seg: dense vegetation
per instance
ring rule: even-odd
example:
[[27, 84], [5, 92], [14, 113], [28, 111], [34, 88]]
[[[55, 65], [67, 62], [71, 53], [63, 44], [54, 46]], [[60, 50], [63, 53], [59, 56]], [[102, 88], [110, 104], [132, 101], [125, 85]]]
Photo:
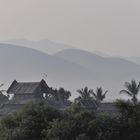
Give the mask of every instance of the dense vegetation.
[[21, 112], [9, 115], [1, 119], [0, 124], [0, 140], [113, 140], [140, 140], [140, 103], [134, 104], [131, 102], [117, 101], [117, 105], [120, 109], [120, 116], [113, 116], [105, 114], [94, 114], [94, 113], [82, 108], [78, 105], [74, 104], [68, 109], [62, 112], [48, 107], [45, 103], [31, 104], [27, 105]]
[[[68, 108], [64, 111], [59, 111], [49, 107], [44, 103], [39, 103], [35, 104], [33, 103], [29, 104], [20, 112], [5, 116], [5, 117], [1, 118], [0, 123], [0, 140], [140, 140], [140, 103], [137, 97], [140, 87], [140, 83], [137, 85], [136, 81], [131, 81], [131, 83], [125, 83], [126, 89], [121, 91], [121, 93], [127, 93], [133, 99], [128, 101], [120, 100], [116, 100], [116, 106], [119, 110], [119, 114], [113, 115], [100, 113], [94, 113], [96, 112], [89, 111], [74, 103]], [[77, 99], [84, 98], [91, 98], [90, 94], [94, 92], [86, 88], [78, 91], [81, 96]], [[99, 99], [103, 99], [107, 91], [103, 95], [100, 88], [98, 88], [96, 93], [92, 94], [96, 97], [103, 97]]]

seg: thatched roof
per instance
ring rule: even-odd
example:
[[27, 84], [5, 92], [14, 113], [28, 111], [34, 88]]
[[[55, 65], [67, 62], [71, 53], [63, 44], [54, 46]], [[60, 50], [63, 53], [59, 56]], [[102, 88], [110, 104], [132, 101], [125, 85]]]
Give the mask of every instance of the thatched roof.
[[14, 81], [13, 82], [7, 91], [8, 94], [32, 94], [36, 92], [37, 90], [38, 88], [42, 94], [43, 91], [45, 94], [46, 90], [47, 92], [48, 86], [44, 80], [42, 80], [39, 82], [17, 82], [16, 80]]

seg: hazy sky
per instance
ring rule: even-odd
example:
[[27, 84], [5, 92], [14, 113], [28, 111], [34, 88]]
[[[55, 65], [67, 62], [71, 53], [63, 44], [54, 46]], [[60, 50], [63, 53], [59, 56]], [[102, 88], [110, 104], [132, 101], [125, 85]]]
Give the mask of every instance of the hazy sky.
[[0, 0], [0, 40], [6, 40], [18, 38], [25, 38], [33, 40], [38, 40], [46, 38], [50, 39], [54, 41], [60, 42], [83, 48], [90, 50], [95, 50], [103, 52], [110, 54], [130, 56], [135, 55], [140, 56], [140, 0]]

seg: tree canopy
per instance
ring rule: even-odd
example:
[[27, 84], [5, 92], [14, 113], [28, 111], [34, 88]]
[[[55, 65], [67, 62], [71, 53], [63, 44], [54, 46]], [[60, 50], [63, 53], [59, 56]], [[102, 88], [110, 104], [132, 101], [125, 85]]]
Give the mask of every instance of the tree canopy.
[[96, 114], [87, 110], [76, 104], [71, 105], [69, 108], [64, 111], [59, 111], [49, 107], [45, 103], [29, 104], [20, 112], [5, 116], [5, 117], [0, 120], [0, 140], [113, 140], [139, 140], [140, 136], [140, 104], [134, 104], [123, 101], [117, 101], [117, 105], [120, 111], [120, 116], [115, 116], [104, 114]]

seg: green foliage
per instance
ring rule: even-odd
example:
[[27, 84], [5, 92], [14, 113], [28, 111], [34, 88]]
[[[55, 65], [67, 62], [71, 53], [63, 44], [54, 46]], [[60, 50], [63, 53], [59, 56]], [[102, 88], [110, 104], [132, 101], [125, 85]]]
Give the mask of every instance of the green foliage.
[[50, 123], [50, 129], [49, 127], [47, 131], [46, 129], [46, 133], [43, 133], [47, 135], [46, 136], [45, 140], [72, 140], [72, 135], [71, 133], [73, 125], [70, 121], [61, 120], [63, 121], [55, 120], [54, 121]]
[[70, 99], [71, 93], [71, 92], [67, 90], [66, 90], [63, 88], [56, 89], [50, 88], [50, 90], [49, 91], [51, 96], [53, 96], [53, 97], [56, 101], [60, 101], [65, 102], [63, 101], [68, 101], [69, 97]]
[[75, 104], [74, 103], [71, 107], [64, 112], [65, 116], [61, 121], [57, 120], [53, 120], [55, 121], [51, 122], [50, 127], [47, 132], [48, 136], [47, 134], [46, 140], [74, 140], [79, 139], [82, 137], [78, 137], [82, 134], [86, 132], [88, 125], [89, 121], [94, 118], [94, 114], [86, 110]]
[[116, 105], [117, 108], [119, 109], [120, 113], [121, 120], [123, 121], [137, 123], [137, 125], [140, 121], [140, 116], [139, 118], [140, 114], [140, 104], [138, 101], [137, 104], [133, 104], [133, 103], [129, 101], [117, 100]]
[[99, 114], [101, 115], [96, 116], [96, 119], [92, 120], [89, 122], [89, 126], [87, 132], [88, 136], [92, 139], [99, 140], [110, 140], [114, 139], [115, 140], [119, 140], [119, 133], [117, 128], [118, 126], [117, 127], [118, 123], [118, 120], [115, 118], [114, 117], [103, 114]]
[[94, 113], [89, 111], [84, 108], [83, 109], [80, 105], [74, 104], [72, 104], [70, 108], [68, 108], [65, 112], [66, 118], [70, 119], [74, 119], [78, 121], [82, 121], [83, 123], [84, 119], [86, 121], [87, 119], [87, 121], [94, 118], [95, 117]]
[[55, 110], [49, 107], [44, 103], [30, 104], [25, 107], [21, 112], [16, 113], [6, 116], [0, 120], [0, 140], [113, 140], [140, 140], [140, 103], [134, 104], [129, 101], [117, 100], [116, 105], [121, 113], [115, 116], [103, 114], [96, 114], [87, 110], [76, 104], [72, 104], [69, 108], [62, 112], [62, 111]]
[[52, 121], [57, 118], [57, 119], [62, 117], [62, 114], [61, 114], [57, 111], [50, 108], [45, 104], [44, 103], [41, 103], [37, 104], [30, 104], [25, 107], [21, 113], [10, 115], [1, 120], [1, 124], [0, 129], [1, 132], [0, 137], [1, 140], [26, 140], [24, 139], [28, 140], [32, 139], [33, 140], [41, 140], [42, 138], [42, 133], [45, 128], [46, 130], [48, 126], [50, 121]]
[[88, 136], [87, 137], [85, 133], [80, 135], [75, 139], [78, 140], [91, 140]]
[[116, 104], [116, 108], [117, 106], [120, 112], [120, 116], [119, 117], [120, 123], [119, 128], [120, 134], [122, 137], [122, 139], [129, 140], [138, 140], [140, 137], [140, 116], [139, 118], [140, 114], [140, 104], [138, 101], [137, 104], [133, 104], [135, 103], [129, 101], [117, 100]]
[[58, 94], [60, 98], [60, 100], [64, 101], [69, 99], [70, 95], [71, 97], [71, 92], [66, 90], [63, 88], [59, 88], [58, 93]]

